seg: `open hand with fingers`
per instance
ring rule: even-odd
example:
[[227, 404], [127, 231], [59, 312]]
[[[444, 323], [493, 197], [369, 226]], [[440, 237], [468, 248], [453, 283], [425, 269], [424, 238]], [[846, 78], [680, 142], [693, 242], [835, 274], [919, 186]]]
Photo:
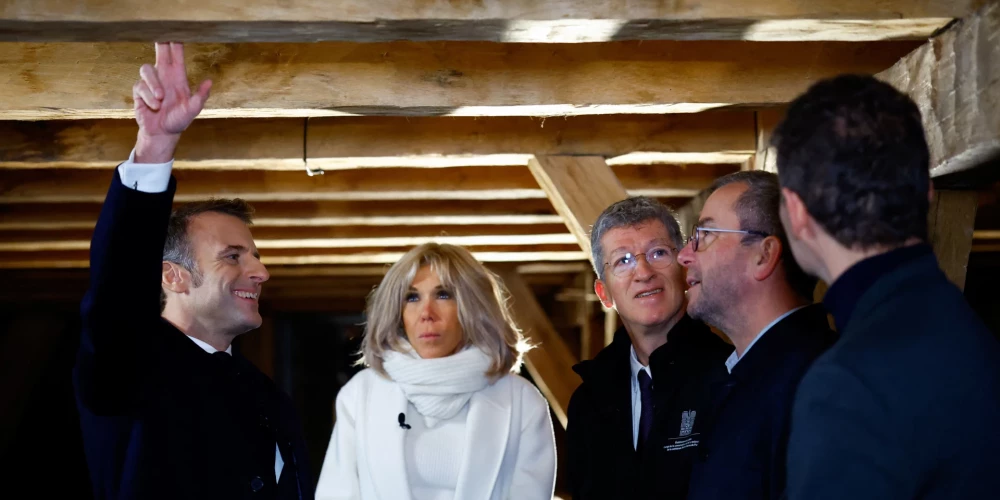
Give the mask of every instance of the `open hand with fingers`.
[[139, 129], [136, 147], [136, 163], [164, 163], [172, 159], [174, 150], [181, 134], [201, 111], [208, 97], [212, 83], [209, 79], [201, 83], [193, 94], [187, 80], [183, 43], [157, 43], [155, 47], [156, 57], [155, 65], [145, 64], [140, 69], [140, 80], [133, 85], [134, 110]]

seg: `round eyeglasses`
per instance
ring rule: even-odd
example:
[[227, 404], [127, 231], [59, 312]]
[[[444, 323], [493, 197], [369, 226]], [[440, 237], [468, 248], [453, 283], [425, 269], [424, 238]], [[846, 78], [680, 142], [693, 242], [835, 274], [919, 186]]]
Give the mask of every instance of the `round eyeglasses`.
[[627, 276], [631, 275], [635, 270], [639, 259], [643, 258], [649, 266], [655, 269], [664, 269], [668, 267], [676, 261], [677, 249], [670, 247], [654, 247], [644, 253], [634, 254], [630, 252], [615, 256], [613, 260], [604, 264], [606, 267], [610, 267], [612, 274], [618, 277]]

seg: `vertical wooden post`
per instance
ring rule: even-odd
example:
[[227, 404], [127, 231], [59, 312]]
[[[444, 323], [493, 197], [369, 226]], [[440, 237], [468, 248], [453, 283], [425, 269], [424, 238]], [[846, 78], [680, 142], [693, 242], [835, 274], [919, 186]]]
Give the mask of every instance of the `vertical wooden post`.
[[951, 281], [964, 290], [969, 256], [972, 246], [975, 218], [979, 194], [974, 191], [939, 190], [935, 192], [935, 197], [930, 207], [928, 225], [929, 239], [942, 269]]
[[784, 107], [768, 108], [759, 110], [755, 113], [756, 117], [756, 152], [754, 156], [754, 163], [751, 169], [777, 173], [775, 149], [769, 146], [770, 140], [774, 129], [784, 117], [786, 111]]
[[612, 308], [605, 308], [604, 339], [604, 345], [607, 346], [613, 341], [614, 335], [618, 327], [618, 318], [617, 311]]

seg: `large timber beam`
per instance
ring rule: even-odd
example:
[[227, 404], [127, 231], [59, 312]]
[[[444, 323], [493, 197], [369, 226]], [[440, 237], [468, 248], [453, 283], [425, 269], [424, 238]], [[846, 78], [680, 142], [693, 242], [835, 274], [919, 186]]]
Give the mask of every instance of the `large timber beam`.
[[591, 251], [590, 236], [591, 227], [605, 208], [614, 203], [628, 197], [628, 193], [616, 174], [601, 157], [587, 156], [538, 156], [529, 161], [529, 169], [550, 200], [570, 231], [576, 238], [581, 248], [587, 253]]
[[[196, 120], [186, 131], [178, 149], [175, 164], [176, 169], [237, 169], [304, 170], [306, 157], [310, 168], [333, 169], [391, 167], [437, 167], [525, 165], [532, 154], [587, 154], [607, 157], [612, 164], [635, 162], [660, 163], [740, 163], [753, 154], [754, 113], [747, 111], [715, 111], [695, 114], [600, 116], [569, 117], [549, 120], [526, 117], [340, 117], [309, 119], [262, 119]], [[79, 120], [47, 122], [0, 121], [0, 168], [107, 168], [127, 158], [136, 138], [137, 128], [133, 120]]]
[[[268, 201], [454, 200], [513, 200], [546, 198], [546, 192], [539, 186], [526, 167], [457, 167], [429, 172], [425, 169], [407, 168], [385, 168], [375, 175], [365, 170], [341, 170], [328, 172], [324, 175], [309, 177], [303, 172], [283, 172], [254, 170], [238, 172], [197, 170], [180, 170], [173, 172], [179, 186], [174, 200], [182, 202], [206, 199], [212, 197], [241, 197], [251, 202]], [[108, 170], [59, 169], [6, 171], [0, 178], [0, 203], [97, 203], [104, 199], [112, 176]], [[616, 175], [631, 193], [659, 197], [675, 197], [692, 196], [719, 176], [738, 169], [740, 165], [621, 165], [613, 168]]]
[[[262, 262], [268, 266], [335, 265], [393, 264], [404, 255], [403, 251], [388, 251], [378, 248], [317, 250], [296, 248], [288, 250], [268, 250], [262, 256]], [[584, 261], [589, 257], [574, 246], [564, 245], [548, 245], [537, 247], [471, 247], [470, 250], [476, 258], [482, 262], [513, 263], [556, 262], [575, 262]], [[66, 251], [20, 252], [0, 252], [0, 269], [52, 269], [85, 268], [89, 266], [88, 252], [84, 250]]]
[[526, 367], [539, 388], [548, 401], [550, 406], [564, 429], [567, 424], [567, 414], [570, 398], [580, 382], [579, 378], [572, 370], [572, 366], [578, 361], [555, 329], [531, 290], [514, 268], [507, 267], [494, 268], [510, 293], [514, 318], [517, 324], [536, 348], [529, 351], [525, 357]]
[[[560, 224], [544, 225], [494, 225], [476, 226], [466, 225], [444, 226], [363, 227], [276, 227], [254, 228], [253, 234], [257, 247], [262, 250], [300, 248], [330, 249], [411, 247], [430, 242], [436, 242], [464, 246], [497, 246], [572, 245], [577, 240]], [[58, 250], [85, 250], [89, 248], [92, 234], [90, 230], [62, 230], [36, 231], [0, 231], [0, 252], [28, 252]]]
[[[281, 44], [200, 44], [187, 47], [187, 67], [191, 80], [213, 79], [213, 94], [201, 117], [253, 117], [355, 115], [464, 116], [558, 116], [592, 114], [655, 114], [698, 111], [731, 105], [785, 104], [816, 80], [845, 72], [874, 73], [885, 69], [914, 48], [917, 42], [808, 42], [784, 44], [704, 41], [655, 41], [565, 45], [426, 42]], [[126, 118], [132, 116], [131, 91], [140, 63], [154, 61], [153, 45], [133, 43], [0, 43], [0, 119]]]
[[[478, 200], [452, 200], [444, 203], [432, 200], [370, 201], [330, 201], [262, 202], [254, 203], [254, 226], [258, 228], [283, 227], [406, 226], [505, 225], [562, 224], [562, 219], [554, 211], [549, 201], [545, 199], [528, 200], [494, 200], [484, 204]], [[0, 230], [52, 230], [93, 229], [102, 206], [96, 203], [81, 203], [39, 204], [34, 203], [0, 204]], [[681, 198], [667, 202], [680, 203]]]
[[966, 171], [982, 165], [994, 165], [1000, 161], [1000, 2], [993, 1], [920, 47], [877, 76], [908, 94], [916, 103], [921, 112], [931, 157], [931, 174], [935, 177]]
[[840, 0], [794, 1], [703, 0], [695, 2], [665, 2], [658, 0], [633, 0], [625, 3], [599, 0], [566, 1], [503, 0], [414, 2], [401, 0], [370, 2], [356, 1], [290, 0], [279, 2], [212, 0], [183, 3], [183, 9], [172, 3], [155, 4], [138, 0], [87, 1], [50, 0], [25, 2], [6, 2], [0, 6], [0, 41], [139, 41], [162, 40], [195, 41], [285, 41], [350, 40], [364, 42], [400, 40], [477, 40], [497, 42], [545, 42], [554, 43], [599, 42], [615, 39], [712, 39], [772, 41], [832, 39], [852, 41], [926, 37], [953, 18], [965, 15], [975, 1]]

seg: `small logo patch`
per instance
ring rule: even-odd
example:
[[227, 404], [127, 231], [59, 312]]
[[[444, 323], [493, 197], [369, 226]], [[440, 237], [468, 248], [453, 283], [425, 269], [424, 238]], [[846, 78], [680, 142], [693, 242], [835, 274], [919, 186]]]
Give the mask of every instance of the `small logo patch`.
[[680, 429], [679, 436], [682, 437], [691, 435], [697, 412], [692, 410], [682, 412]]

